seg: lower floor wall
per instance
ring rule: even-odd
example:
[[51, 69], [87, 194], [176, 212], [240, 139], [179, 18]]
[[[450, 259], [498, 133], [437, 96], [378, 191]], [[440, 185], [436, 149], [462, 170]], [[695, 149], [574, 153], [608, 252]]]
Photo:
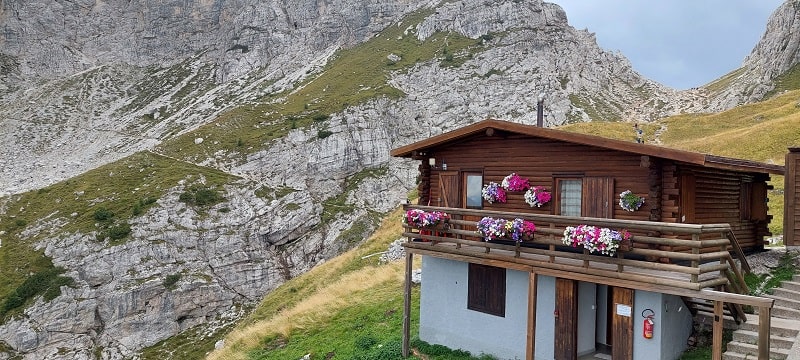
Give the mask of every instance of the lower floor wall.
[[[419, 338], [426, 342], [469, 351], [474, 355], [489, 354], [501, 359], [526, 359], [526, 345], [528, 330], [528, 295], [529, 273], [513, 270], [506, 270], [505, 316], [497, 316], [467, 309], [468, 285], [468, 263], [427, 256], [423, 256], [422, 263], [423, 283], [421, 288]], [[629, 315], [633, 317], [633, 360], [660, 359], [666, 360], [677, 359], [686, 347], [686, 341], [691, 332], [692, 319], [682, 300], [675, 296], [638, 290], [634, 294], [634, 303]], [[609, 311], [617, 311], [607, 302], [608, 286], [579, 281], [578, 285], [577, 338], [577, 354], [582, 355], [595, 352], [599, 344], [607, 344]], [[556, 282], [554, 277], [539, 275], [537, 283], [535, 341], [535, 359], [554, 359], [556, 338], [554, 314], [556, 298], [555, 294]], [[655, 315], [654, 337], [646, 340], [642, 335], [644, 319], [641, 312], [649, 308]]]

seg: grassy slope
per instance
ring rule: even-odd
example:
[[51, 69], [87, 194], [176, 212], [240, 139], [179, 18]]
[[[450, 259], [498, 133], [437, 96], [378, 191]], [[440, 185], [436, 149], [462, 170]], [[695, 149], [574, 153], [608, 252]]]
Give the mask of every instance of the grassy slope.
[[[26, 283], [26, 279], [34, 278], [34, 274], [49, 274], [47, 279], [55, 281], [52, 261], [41, 252], [33, 249], [33, 244], [46, 238], [75, 233], [105, 232], [109, 229], [124, 227], [136, 212], [144, 211], [155, 200], [162, 198], [168, 189], [177, 186], [179, 181], [186, 180], [190, 183], [202, 178], [209, 187], [218, 187], [236, 178], [216, 170], [191, 165], [149, 153], [137, 153], [125, 159], [101, 167], [81, 175], [45, 188], [4, 199], [3, 207], [7, 207], [5, 216], [0, 219], [0, 229], [2, 233], [2, 245], [0, 249], [0, 304], [0, 322], [5, 314], [4, 308], [10, 295], [26, 293], [27, 301], [47, 291], [49, 286], [40, 286], [40, 290], [30, 293], [32, 284]], [[42, 222], [48, 222], [50, 230], [34, 236], [25, 231]], [[108, 214], [114, 214], [106, 221], [97, 221], [95, 213], [100, 208], [104, 208]], [[10, 316], [18, 312], [10, 310]], [[125, 241], [124, 237], [115, 241]]]
[[378, 256], [362, 257], [385, 250], [390, 243], [398, 238], [402, 231], [400, 224], [400, 209], [388, 214], [379, 230], [362, 245], [339, 256], [284, 284], [267, 296], [256, 310], [226, 338], [226, 347], [209, 355], [209, 359], [278, 359], [299, 358], [308, 353], [316, 354], [314, 358], [335, 350], [337, 358], [351, 358], [355, 350], [354, 340], [360, 336], [374, 336], [380, 343], [398, 335], [402, 321], [402, 298], [403, 262], [396, 262], [386, 265], [378, 265]]

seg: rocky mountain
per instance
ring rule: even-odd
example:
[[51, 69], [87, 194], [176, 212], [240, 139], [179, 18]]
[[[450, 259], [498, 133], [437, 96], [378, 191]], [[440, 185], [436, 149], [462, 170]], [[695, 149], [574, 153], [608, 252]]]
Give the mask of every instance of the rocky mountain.
[[534, 124], [537, 96], [545, 92], [546, 124], [615, 119], [643, 121], [702, 107], [708, 101], [702, 91], [677, 92], [638, 75], [623, 55], [599, 49], [592, 33], [571, 28], [561, 7], [540, 0], [464, 1], [396, 0], [332, 1], [0, 0], [0, 192], [0, 358], [52, 359], [135, 358], [144, 349], [172, 336], [192, 334], [198, 343], [214, 338], [269, 290], [362, 240], [414, 187], [415, 164], [388, 158], [390, 149], [489, 117]]
[[800, 60], [800, 36], [798, 32], [800, 25], [800, 1], [792, 0], [787, 0], [770, 16], [764, 33], [761, 39], [751, 52], [744, 60], [740, 68], [707, 85], [703, 89], [703, 93], [708, 99], [706, 106], [709, 111], [720, 111], [739, 105], [762, 100], [771, 95], [777, 90], [784, 90], [796, 88], [796, 84], [787, 84], [783, 86], [782, 82], [796, 77], [798, 73], [797, 65]]

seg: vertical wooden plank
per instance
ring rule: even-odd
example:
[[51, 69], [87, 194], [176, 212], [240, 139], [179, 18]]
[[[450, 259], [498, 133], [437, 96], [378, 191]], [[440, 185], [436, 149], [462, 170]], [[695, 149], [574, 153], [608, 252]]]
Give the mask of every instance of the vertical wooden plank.
[[534, 360], [535, 354], [535, 330], [537, 321], [536, 316], [537, 285], [538, 280], [538, 276], [535, 272], [530, 272], [529, 275], [528, 309], [528, 328], [527, 337], [526, 356], [526, 360]]
[[613, 311], [612, 322], [612, 358], [616, 360], [633, 360], [633, 313], [626, 313], [626, 309], [632, 311], [633, 305], [634, 290], [617, 287], [609, 287], [609, 291], [612, 291], [612, 298], [611, 311]]
[[555, 318], [555, 344], [554, 343], [555, 360], [577, 360], [577, 292], [577, 281], [569, 279], [556, 278], [556, 304], [554, 316]]
[[411, 284], [413, 260], [413, 254], [407, 251], [406, 254], [405, 283], [404, 296], [403, 323], [402, 356], [407, 359], [409, 353], [410, 331], [411, 303]]
[[680, 178], [680, 217], [678, 222], [687, 223], [695, 223], [695, 209], [696, 187], [696, 180], [694, 174], [683, 174]]
[[712, 360], [721, 360], [722, 358], [723, 325], [723, 301], [714, 301], [714, 316], [712, 328]]
[[758, 360], [769, 360], [770, 346], [771, 313], [771, 308], [767, 306], [759, 307], [759, 319], [758, 342]]
[[443, 202], [440, 206], [457, 208], [460, 207], [460, 191], [459, 187], [460, 181], [459, 182], [458, 172], [454, 171], [443, 172], [445, 171], [439, 173], [440, 197]]
[[800, 148], [790, 148], [785, 158], [784, 197], [784, 242], [786, 246], [795, 246], [800, 245], [800, 234], [797, 234], [795, 230], [800, 224], [796, 224], [797, 220], [797, 211], [800, 206], [797, 202], [797, 198], [796, 194], [798, 191], [797, 187], [800, 186], [800, 181], [798, 181], [798, 170], [800, 159]]

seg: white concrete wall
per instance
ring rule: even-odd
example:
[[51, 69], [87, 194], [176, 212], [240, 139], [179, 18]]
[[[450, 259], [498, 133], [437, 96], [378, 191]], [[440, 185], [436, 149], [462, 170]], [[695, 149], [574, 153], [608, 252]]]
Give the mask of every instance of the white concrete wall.
[[[680, 298], [676, 296], [644, 291], [636, 291], [634, 301], [634, 331], [633, 360], [648, 360], [653, 359], [672, 360], [677, 359], [686, 348], [686, 341], [691, 332], [692, 322], [691, 315]], [[652, 339], [644, 339], [643, 334], [643, 322], [642, 311], [646, 309], [652, 309], [655, 313], [655, 320], [654, 335]]]
[[[473, 355], [490, 354], [500, 359], [525, 359], [527, 325], [528, 273], [507, 269], [506, 284], [506, 313], [504, 318], [467, 309], [468, 263], [425, 256], [422, 261], [423, 277], [420, 305], [420, 317], [419, 332], [421, 340], [434, 344], [440, 344], [450, 348], [470, 351]], [[634, 308], [632, 312], [634, 327], [634, 360], [649, 360], [654, 359], [675, 360], [686, 347], [686, 340], [691, 331], [691, 316], [679, 297], [637, 290], [634, 296]], [[596, 310], [607, 308], [596, 301], [604, 302], [606, 287], [580, 282], [578, 288], [578, 354], [594, 352], [596, 340], [605, 329], [604, 323], [598, 328], [598, 317], [605, 317]], [[552, 316], [555, 307], [555, 277], [539, 276], [537, 290], [537, 312], [535, 358], [545, 360], [554, 359], [555, 326]], [[656, 312], [656, 325], [653, 339], [643, 339], [641, 311], [648, 307]]]
[[505, 318], [467, 309], [468, 263], [423, 256], [423, 278], [420, 305], [420, 339], [433, 344], [440, 344], [453, 349], [462, 349], [477, 355], [484, 353], [490, 354], [502, 359], [525, 359], [527, 326], [528, 273], [507, 269], [506, 283], [507, 288]]

